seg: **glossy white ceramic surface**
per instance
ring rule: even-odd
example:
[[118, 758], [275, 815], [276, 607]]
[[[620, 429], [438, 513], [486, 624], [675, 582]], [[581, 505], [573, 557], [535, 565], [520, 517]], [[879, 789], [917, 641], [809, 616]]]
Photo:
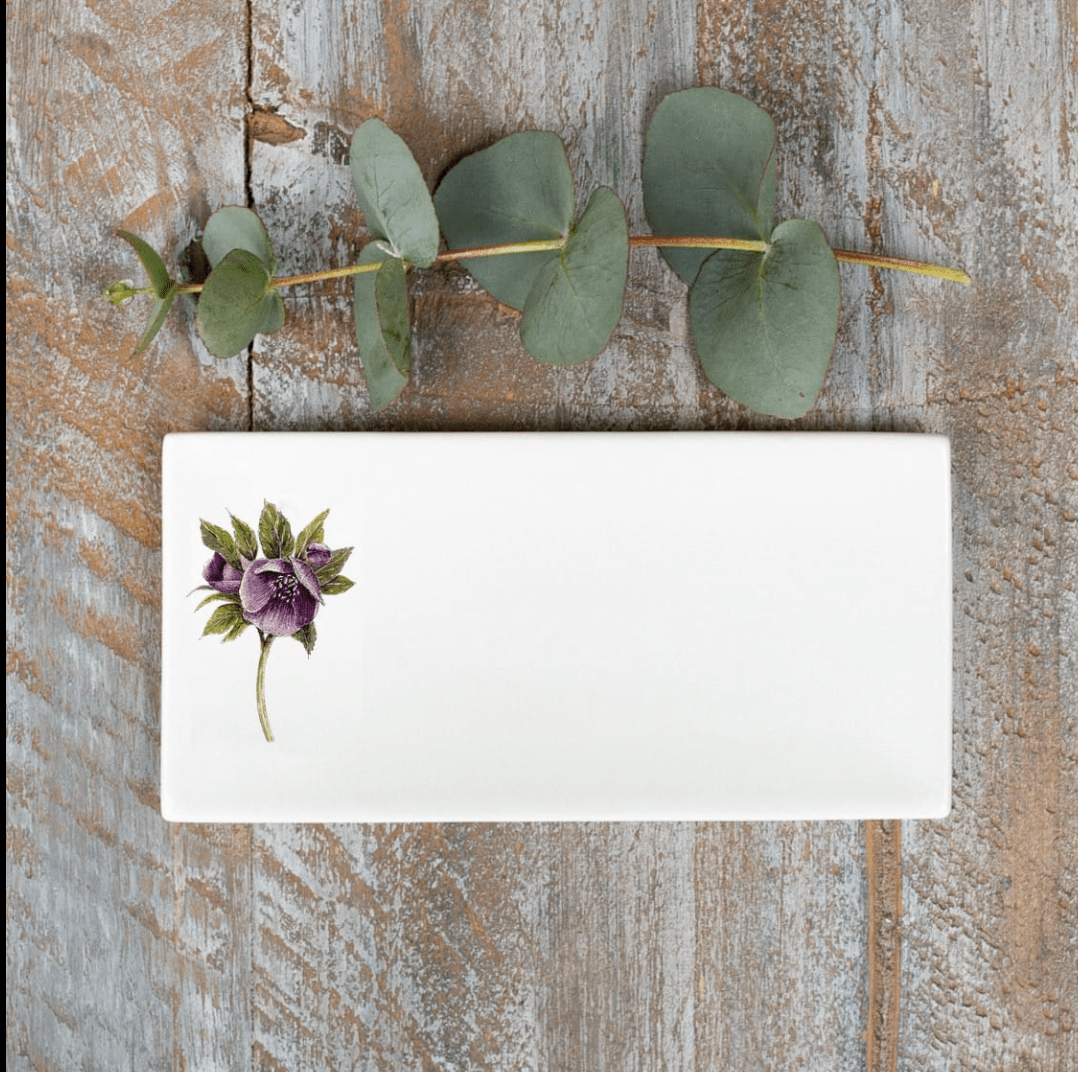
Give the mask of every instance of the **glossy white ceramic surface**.
[[[932, 817], [949, 811], [951, 774], [951, 558], [949, 442], [917, 433], [656, 433], [171, 434], [164, 443], [163, 513], [162, 813], [174, 821], [708, 820]], [[357, 585], [320, 608], [313, 655], [285, 637], [274, 645], [267, 667], [267, 700], [276, 740], [264, 741], [254, 705], [259, 643], [253, 628], [231, 644], [199, 635], [210, 608], [194, 613], [207, 551], [199, 540], [199, 518], [225, 525], [229, 511], [254, 525], [265, 498], [276, 504], [297, 529], [327, 506], [326, 541], [356, 547], [345, 572]]]

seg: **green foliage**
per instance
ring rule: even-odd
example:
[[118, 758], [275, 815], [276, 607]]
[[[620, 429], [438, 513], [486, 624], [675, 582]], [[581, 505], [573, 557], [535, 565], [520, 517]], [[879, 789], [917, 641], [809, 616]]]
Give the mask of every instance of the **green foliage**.
[[276, 262], [268, 235], [260, 219], [250, 210], [235, 206], [226, 206], [212, 215], [203, 234], [203, 248], [213, 269], [205, 284], [198, 306], [197, 323], [205, 345], [213, 357], [224, 358], [235, 356], [249, 346], [256, 334], [268, 334], [281, 329], [285, 319], [283, 303], [272, 283]]
[[242, 607], [236, 602], [229, 601], [224, 603], [215, 610], [206, 623], [201, 636], [228, 634], [222, 639], [234, 639], [248, 624], [243, 617]]
[[377, 410], [392, 403], [407, 384], [411, 358], [410, 329], [407, 314], [406, 279], [402, 262], [382, 252], [375, 242], [362, 250], [359, 260], [360, 264], [382, 263], [377, 272], [369, 272], [354, 276], [354, 320], [357, 345], [366, 376], [371, 403]]
[[[652, 230], [661, 235], [705, 235], [767, 240], [772, 230], [776, 172], [776, 138], [773, 124], [768, 114], [743, 96], [707, 87], [672, 93], [661, 102], [647, 131], [643, 171], [644, 207]], [[683, 281], [691, 285], [710, 251], [706, 249], [678, 249], [666, 247], [661, 252]]]
[[246, 249], [233, 249], [219, 262], [206, 282], [198, 305], [197, 324], [206, 347], [214, 357], [227, 358], [237, 355], [251, 343], [255, 334], [278, 331], [285, 321], [282, 299], [272, 286], [271, 277], [262, 261]]
[[277, 559], [292, 556], [294, 549], [294, 542], [290, 524], [286, 517], [280, 513], [275, 505], [267, 501], [263, 505], [258, 524], [258, 531], [264, 557], [268, 559]]
[[439, 234], [435, 210], [418, 166], [403, 140], [378, 119], [371, 119], [362, 124], [352, 139], [350, 163], [356, 195], [367, 226], [374, 237], [387, 240], [395, 256], [423, 268], [431, 266], [437, 254]]
[[202, 246], [210, 265], [215, 268], [234, 249], [246, 250], [262, 262], [271, 277], [276, 269], [276, 263], [268, 233], [258, 216], [249, 209], [237, 206], [226, 206], [214, 213], [208, 221], [202, 238]]
[[309, 657], [312, 653], [314, 649], [317, 637], [316, 628], [314, 622], [312, 621], [290, 636], [300, 642]]
[[239, 554], [250, 562], [258, 557], [258, 546], [257, 537], [253, 529], [244, 522], [234, 516], [230, 515], [234, 533], [236, 548]]
[[[117, 305], [138, 294], [154, 294], [150, 320], [138, 346], [142, 351], [157, 333], [177, 293], [201, 290], [196, 323], [209, 351], [222, 359], [242, 352], [257, 334], [280, 330], [285, 319], [278, 287], [346, 274], [353, 274], [355, 334], [373, 408], [391, 405], [407, 385], [413, 359], [406, 273], [442, 260], [458, 260], [496, 300], [519, 312], [522, 345], [540, 363], [571, 365], [590, 359], [607, 345], [621, 316], [631, 244], [656, 244], [671, 267], [690, 288], [690, 321], [699, 359], [707, 377], [732, 398], [759, 412], [795, 419], [809, 410], [822, 387], [837, 332], [839, 285], [836, 257], [816, 224], [802, 220], [774, 223], [777, 158], [775, 127], [764, 110], [734, 93], [705, 87], [672, 93], [660, 102], [647, 131], [642, 173], [644, 209], [659, 242], [629, 237], [624, 208], [612, 189], [596, 188], [576, 224], [574, 181], [564, 146], [556, 133], [535, 131], [518, 132], [464, 158], [445, 174], [432, 200], [418, 165], [404, 142], [378, 118], [363, 123], [353, 137], [350, 164], [356, 196], [372, 238], [352, 268], [275, 279], [276, 261], [267, 231], [254, 211], [228, 205], [209, 218], [202, 241], [212, 271], [203, 286], [174, 282], [160, 257], [142, 240], [122, 230], [149, 275], [150, 288], [114, 283], [104, 294]], [[839, 258], [970, 282], [964, 272], [925, 264], [837, 251]], [[249, 559], [250, 539], [237, 526], [234, 553]], [[450, 252], [438, 254], [440, 227]], [[755, 251], [732, 248], [737, 243], [755, 245]]]
[[354, 548], [346, 547], [334, 551], [328, 562], [316, 570], [316, 576], [323, 591], [327, 591], [332, 582], [338, 579], [342, 569], [350, 557]]
[[329, 508], [318, 515], [301, 530], [295, 541], [295, 550], [298, 555], [305, 557], [308, 546], [312, 543], [321, 543], [324, 539], [324, 522], [329, 513]]
[[173, 281], [161, 257], [142, 239], [124, 230], [119, 230], [118, 235], [133, 247], [147, 274], [154, 293], [159, 300], [165, 298], [173, 288]]
[[203, 545], [212, 551], [221, 554], [225, 561], [235, 569], [242, 569], [236, 544], [231, 534], [224, 528], [202, 520], [200, 524], [200, 534]]
[[594, 356], [606, 346], [621, 316], [628, 266], [628, 228], [623, 206], [614, 191], [602, 186], [594, 192], [586, 209], [561, 250], [542, 266], [528, 295], [520, 326], [521, 341], [532, 356], [541, 362], [566, 365], [577, 364]]
[[558, 248], [499, 257], [465, 258], [461, 263], [498, 300], [524, 313], [519, 326], [523, 345], [537, 361], [568, 366], [589, 359], [605, 347], [620, 317], [628, 264], [628, 230], [624, 210], [616, 194], [607, 188], [596, 190], [577, 226], [572, 226], [575, 203], [572, 177], [562, 142], [553, 134], [539, 132], [514, 134], [458, 163], [445, 177], [434, 196], [439, 218], [451, 249], [536, 242], [556, 242]]
[[136, 347], [135, 354], [140, 354], [146, 350], [162, 326], [174, 301], [175, 293], [170, 291], [164, 298], [156, 298], [151, 308], [149, 320], [143, 334]]
[[821, 388], [836, 338], [840, 290], [838, 266], [820, 228], [815, 222], [794, 219], [780, 224], [772, 233], [770, 249], [764, 254], [719, 249], [705, 261], [690, 292], [690, 321], [697, 352], [708, 378], [730, 396], [755, 411], [786, 418], [799, 418], [811, 407]]
[[[552, 133], [531, 131], [512, 135], [464, 159], [445, 175], [434, 196], [439, 220], [450, 250], [566, 238], [573, 219], [575, 202], [573, 178], [561, 139]], [[522, 312], [539, 272], [557, 260], [557, 250], [507, 256], [467, 259], [461, 262], [474, 278], [500, 302]]]
[[[142, 239], [122, 229], [118, 234], [133, 247], [148, 276], [155, 298], [147, 325], [135, 351], [136, 355], [143, 352], [150, 344], [162, 326], [172, 305], [175, 295], [175, 284], [160, 256]], [[122, 291], [116, 293], [111, 286], [105, 295], [118, 304], [130, 295]], [[113, 292], [116, 296], [110, 296], [109, 291]]]
[[[209, 595], [202, 599], [195, 609], [196, 612], [206, 606], [214, 602], [227, 602], [236, 604], [240, 604], [239, 596], [233, 593], [213, 592]], [[200, 590], [205, 590], [206, 586], [200, 586]]]
[[341, 574], [332, 579], [320, 587], [324, 595], [333, 595], [340, 594], [347, 591], [354, 586], [354, 582]]

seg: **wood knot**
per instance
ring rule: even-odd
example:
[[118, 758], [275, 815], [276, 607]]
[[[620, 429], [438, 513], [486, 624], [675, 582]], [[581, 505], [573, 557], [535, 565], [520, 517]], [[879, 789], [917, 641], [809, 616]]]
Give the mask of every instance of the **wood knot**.
[[302, 128], [291, 124], [272, 109], [255, 107], [252, 112], [249, 121], [249, 131], [253, 140], [273, 145], [286, 144], [306, 137], [306, 131]]

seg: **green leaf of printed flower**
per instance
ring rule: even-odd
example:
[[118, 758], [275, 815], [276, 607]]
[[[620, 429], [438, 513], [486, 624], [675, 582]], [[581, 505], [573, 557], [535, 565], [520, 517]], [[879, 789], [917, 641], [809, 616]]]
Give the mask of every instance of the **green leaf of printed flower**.
[[241, 618], [232, 627], [222, 638], [222, 643], [232, 641], [239, 637], [246, 629], [250, 627], [251, 623]]
[[772, 233], [770, 250], [765, 254], [718, 250], [704, 263], [690, 292], [690, 321], [697, 352], [708, 378], [729, 396], [756, 411], [785, 418], [799, 418], [811, 407], [823, 384], [837, 332], [840, 291], [838, 265], [821, 229], [815, 222], [794, 219], [783, 222]]
[[268, 234], [261, 220], [252, 210], [238, 206], [226, 206], [214, 213], [207, 222], [202, 239], [203, 250], [212, 267], [216, 267], [234, 249], [245, 249], [259, 259], [271, 277], [276, 271], [276, 262]]
[[314, 622], [311, 622], [296, 632], [290, 635], [302, 644], [308, 656], [312, 654], [316, 641], [316, 628]]
[[294, 542], [289, 521], [277, 509], [275, 505], [266, 501], [259, 519], [258, 529], [264, 557], [268, 559], [284, 558], [292, 555], [294, 550]]
[[250, 562], [258, 557], [258, 544], [257, 537], [253, 529], [243, 521], [230, 514], [231, 521], [235, 535], [235, 542], [238, 553]]
[[306, 526], [300, 532], [295, 541], [296, 555], [304, 556], [307, 548], [313, 542], [322, 543], [324, 539], [324, 521], [330, 511], [328, 509], [323, 511]]
[[[447, 173], [434, 193], [438, 216], [450, 249], [560, 239], [567, 235], [574, 217], [575, 203], [573, 178], [561, 139], [551, 132], [528, 131], [510, 135], [486, 149], [466, 157]], [[460, 263], [501, 303], [522, 311], [539, 272], [557, 258], [558, 250], [465, 260]]]
[[360, 274], [354, 277], [354, 321], [357, 345], [365, 374], [372, 405], [376, 409], [381, 409], [393, 402], [407, 384], [411, 360], [411, 341], [407, 307], [407, 285], [403, 263], [378, 248], [379, 243], [370, 243], [360, 252], [359, 263], [383, 262], [379, 271]]
[[621, 316], [628, 266], [629, 247], [627, 219], [621, 202], [613, 191], [603, 186], [594, 192], [581, 218], [569, 236], [563, 249], [541, 268], [525, 303], [520, 328], [522, 343], [537, 361], [564, 365], [577, 364], [595, 355], [606, 346]]
[[221, 554], [224, 559], [235, 569], [242, 569], [238, 550], [231, 534], [225, 529], [204, 520], [200, 520], [200, 531], [203, 544], [210, 550]]
[[237, 603], [228, 602], [216, 609], [205, 625], [202, 636], [224, 634], [232, 631], [247, 624], [243, 617], [242, 607]]
[[161, 257], [144, 240], [125, 230], [119, 230], [118, 235], [132, 246], [147, 273], [149, 281], [158, 299], [164, 299], [169, 296], [175, 285]]
[[320, 586], [321, 591], [323, 595], [334, 595], [343, 593], [353, 587], [355, 582], [341, 575], [335, 576], [335, 578]]
[[240, 599], [237, 593], [231, 593], [216, 592], [206, 597], [199, 603], [195, 609], [196, 612], [212, 602], [230, 602], [240, 604]]
[[[706, 86], [669, 94], [660, 104], [647, 131], [642, 180], [645, 212], [653, 231], [659, 235], [705, 235], [766, 241], [772, 229], [776, 170], [776, 141], [773, 121], [761, 108], [739, 95]], [[682, 249], [666, 247], [661, 251], [672, 268], [690, 285], [709, 253], [707, 249]]]
[[243, 351], [251, 342], [256, 334], [268, 334], [278, 330], [284, 325], [284, 308], [279, 294], [271, 285], [271, 275], [261, 260], [250, 251], [237, 248], [228, 253], [215, 267], [206, 281], [198, 304], [197, 321], [200, 333], [210, 353], [219, 358], [229, 358]]
[[420, 267], [429, 267], [438, 253], [438, 223], [432, 201], [419, 168], [406, 144], [379, 119], [370, 119], [361, 125], [354, 135], [351, 148], [350, 165], [357, 198], [368, 228], [375, 237], [387, 240], [396, 256]]
[[348, 547], [335, 550], [327, 563], [315, 571], [320, 587], [324, 592], [326, 586], [338, 576], [355, 548]]

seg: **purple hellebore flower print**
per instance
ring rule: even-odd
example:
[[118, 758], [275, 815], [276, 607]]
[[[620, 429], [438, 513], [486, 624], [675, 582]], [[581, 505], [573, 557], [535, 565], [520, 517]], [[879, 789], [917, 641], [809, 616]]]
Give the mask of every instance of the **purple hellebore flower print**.
[[291, 525], [272, 502], [266, 501], [255, 527], [230, 514], [232, 531], [200, 518], [199, 526], [202, 543], [214, 554], [202, 569], [202, 577], [213, 593], [202, 600], [196, 610], [211, 604], [216, 605], [201, 635], [219, 635], [224, 642], [236, 639], [253, 624], [257, 630], [260, 649], [255, 684], [255, 697], [259, 721], [267, 743], [274, 740], [266, 703], [266, 669], [269, 653], [277, 637], [291, 637], [301, 644], [309, 657], [317, 641], [314, 620], [327, 595], [338, 595], [351, 589], [355, 583], [340, 572], [352, 553], [353, 547], [330, 548], [324, 541], [324, 522], [330, 510], [323, 510], [293, 538]]
[[219, 552], [215, 552], [213, 556], [203, 569], [203, 578], [209, 586], [219, 592], [226, 593], [234, 593], [239, 592], [244, 573], [230, 565]]
[[273, 636], [290, 636], [312, 622], [323, 599], [317, 577], [310, 565], [296, 557], [274, 559], [257, 559], [245, 570], [238, 588], [244, 618], [266, 634]]

